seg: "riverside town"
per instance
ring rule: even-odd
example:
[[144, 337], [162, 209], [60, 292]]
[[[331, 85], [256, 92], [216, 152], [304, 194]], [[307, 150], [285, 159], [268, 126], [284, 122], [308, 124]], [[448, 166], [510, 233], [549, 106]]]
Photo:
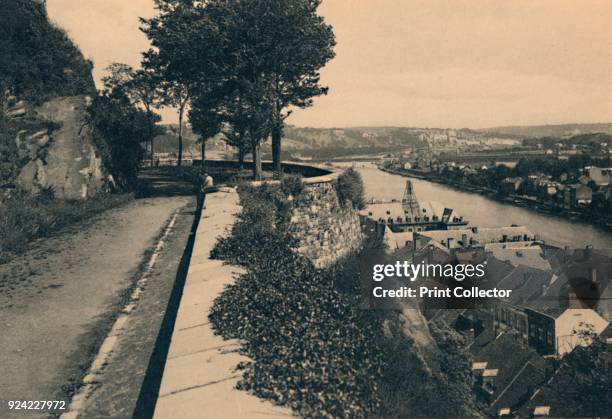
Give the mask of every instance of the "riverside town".
[[254, 419], [286, 417], [340, 419], [607, 418], [612, 410], [612, 2], [608, 0], [376, 0], [0, 0], [0, 419]]

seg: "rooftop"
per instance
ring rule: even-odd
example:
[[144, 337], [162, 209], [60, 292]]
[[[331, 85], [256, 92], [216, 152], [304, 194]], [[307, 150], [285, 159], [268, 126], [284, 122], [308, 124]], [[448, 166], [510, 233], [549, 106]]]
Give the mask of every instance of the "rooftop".
[[447, 244], [449, 239], [451, 240], [450, 247], [459, 247], [458, 242], [463, 240], [464, 236], [473, 244], [482, 245], [492, 243], [533, 241], [536, 237], [530, 230], [523, 226], [509, 226], [511, 227], [487, 228], [472, 228], [448, 230], [442, 230], [426, 231], [419, 233], [420, 236], [429, 238], [440, 243]]

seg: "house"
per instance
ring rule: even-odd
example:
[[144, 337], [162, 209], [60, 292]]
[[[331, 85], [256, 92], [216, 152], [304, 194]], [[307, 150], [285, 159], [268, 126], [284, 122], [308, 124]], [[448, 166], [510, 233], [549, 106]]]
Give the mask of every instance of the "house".
[[544, 255], [542, 248], [538, 245], [534, 245], [529, 242], [518, 242], [516, 243], [489, 243], [484, 246], [484, 250], [489, 253], [495, 258], [509, 263], [516, 267], [521, 265], [530, 267], [536, 269], [547, 270], [551, 269], [551, 265]]
[[524, 182], [523, 178], [519, 177], [508, 177], [503, 180], [502, 183], [501, 187], [502, 191], [509, 194], [513, 194], [517, 192], [523, 183]]
[[592, 201], [593, 196], [593, 192], [590, 187], [579, 183], [571, 185], [566, 185], [563, 191], [564, 206], [569, 209], [578, 207], [579, 206], [589, 205]]
[[602, 187], [610, 185], [612, 182], [612, 168], [604, 168], [592, 166], [588, 166], [584, 168], [585, 175], [598, 187]]
[[476, 391], [479, 396], [496, 411], [507, 408], [514, 409], [537, 388], [545, 381], [546, 364], [545, 360], [511, 333], [505, 332], [499, 334], [479, 351], [473, 354], [472, 371], [476, 378]]
[[608, 326], [608, 322], [595, 311], [587, 308], [572, 308], [563, 310], [526, 308], [527, 318], [528, 316], [529, 334], [528, 341], [530, 346], [534, 347], [541, 355], [553, 355], [561, 358], [578, 346], [585, 346], [589, 344], [576, 333], [591, 327], [593, 332], [599, 336]]

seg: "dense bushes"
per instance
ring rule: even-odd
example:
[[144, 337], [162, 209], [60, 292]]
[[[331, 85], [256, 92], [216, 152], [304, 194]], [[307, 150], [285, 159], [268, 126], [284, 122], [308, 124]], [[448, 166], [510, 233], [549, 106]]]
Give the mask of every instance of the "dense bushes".
[[337, 191], [339, 199], [342, 204], [351, 204], [356, 209], [361, 209], [365, 208], [364, 189], [364, 184], [360, 174], [352, 168], [349, 168], [338, 178]]
[[225, 338], [238, 338], [244, 342], [243, 351], [254, 361], [240, 366], [245, 370], [238, 386], [261, 397], [289, 407], [303, 417], [466, 417], [475, 415], [469, 389], [471, 382], [469, 361], [462, 352], [459, 339], [445, 331], [435, 331], [434, 336], [442, 352], [437, 354], [434, 347], [429, 357], [437, 362], [432, 366], [420, 355], [414, 343], [402, 333], [402, 324], [397, 313], [361, 309], [357, 256], [324, 270], [316, 270], [308, 260], [292, 251], [293, 242], [286, 232], [290, 204], [281, 188], [263, 186], [259, 188], [242, 188], [241, 199], [243, 209], [229, 237], [219, 240], [211, 256], [247, 267], [247, 273], [228, 286], [216, 300], [209, 317], [214, 329]]
[[65, 32], [51, 24], [48, 19], [42, 2], [30, 0], [3, 0], [0, 5], [0, 27], [3, 31], [0, 37], [0, 104], [4, 99], [4, 92], [8, 89], [19, 98], [35, 103], [39, 103], [49, 98], [60, 96], [69, 96], [83, 94], [95, 94], [95, 88], [91, 73], [92, 63], [84, 59], [80, 51], [67, 36]]
[[110, 208], [118, 206], [130, 200], [132, 195], [103, 195], [84, 201], [55, 200], [51, 189], [44, 189], [38, 196], [32, 196], [24, 192], [14, 194], [0, 203], [0, 263], [6, 260], [10, 254], [18, 253], [24, 250], [28, 242], [34, 239], [46, 236], [70, 224], [87, 219]]
[[138, 170], [143, 154], [141, 143], [145, 143], [148, 139], [148, 122], [146, 114], [132, 105], [126, 97], [113, 97], [101, 95], [96, 98], [89, 111], [92, 124], [94, 128], [94, 139], [101, 153], [105, 167], [110, 171], [116, 182], [121, 188], [130, 190], [134, 188], [137, 180]]
[[247, 341], [244, 350], [255, 362], [242, 366], [246, 369], [239, 386], [259, 396], [290, 407], [303, 416], [367, 416], [379, 408], [377, 385], [382, 373], [383, 355], [378, 345], [379, 323], [371, 319], [373, 313], [359, 309], [358, 293], [349, 292], [341, 293], [335, 285], [345, 275], [353, 275], [341, 265], [318, 272], [307, 259], [291, 251], [292, 243], [283, 226], [286, 221], [286, 196], [278, 189], [263, 187], [258, 189], [249, 189], [242, 193], [243, 210], [230, 238], [221, 240], [213, 252], [214, 256], [225, 258], [248, 268], [248, 273], [229, 286], [217, 300], [210, 314], [210, 319], [216, 330], [226, 338], [239, 338]]

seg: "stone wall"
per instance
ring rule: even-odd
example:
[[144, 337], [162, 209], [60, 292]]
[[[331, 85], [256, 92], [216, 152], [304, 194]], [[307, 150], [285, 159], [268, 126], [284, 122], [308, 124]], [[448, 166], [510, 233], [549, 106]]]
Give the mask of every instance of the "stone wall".
[[56, 98], [46, 102], [34, 110], [37, 118], [56, 124], [57, 129], [34, 132], [20, 131], [15, 140], [20, 158], [26, 158], [27, 162], [18, 175], [17, 184], [23, 189], [36, 193], [46, 187], [51, 187], [58, 198], [83, 199], [93, 196], [105, 188], [107, 181], [105, 171], [93, 140], [92, 129], [88, 122], [87, 110], [91, 99], [86, 96]]
[[336, 190], [336, 183], [337, 174], [333, 174], [304, 180], [304, 191], [293, 199], [293, 207], [290, 228], [290, 233], [299, 241], [298, 252], [306, 256], [319, 268], [327, 266], [356, 250], [362, 246], [362, 236], [359, 215], [354, 209], [340, 204]]

